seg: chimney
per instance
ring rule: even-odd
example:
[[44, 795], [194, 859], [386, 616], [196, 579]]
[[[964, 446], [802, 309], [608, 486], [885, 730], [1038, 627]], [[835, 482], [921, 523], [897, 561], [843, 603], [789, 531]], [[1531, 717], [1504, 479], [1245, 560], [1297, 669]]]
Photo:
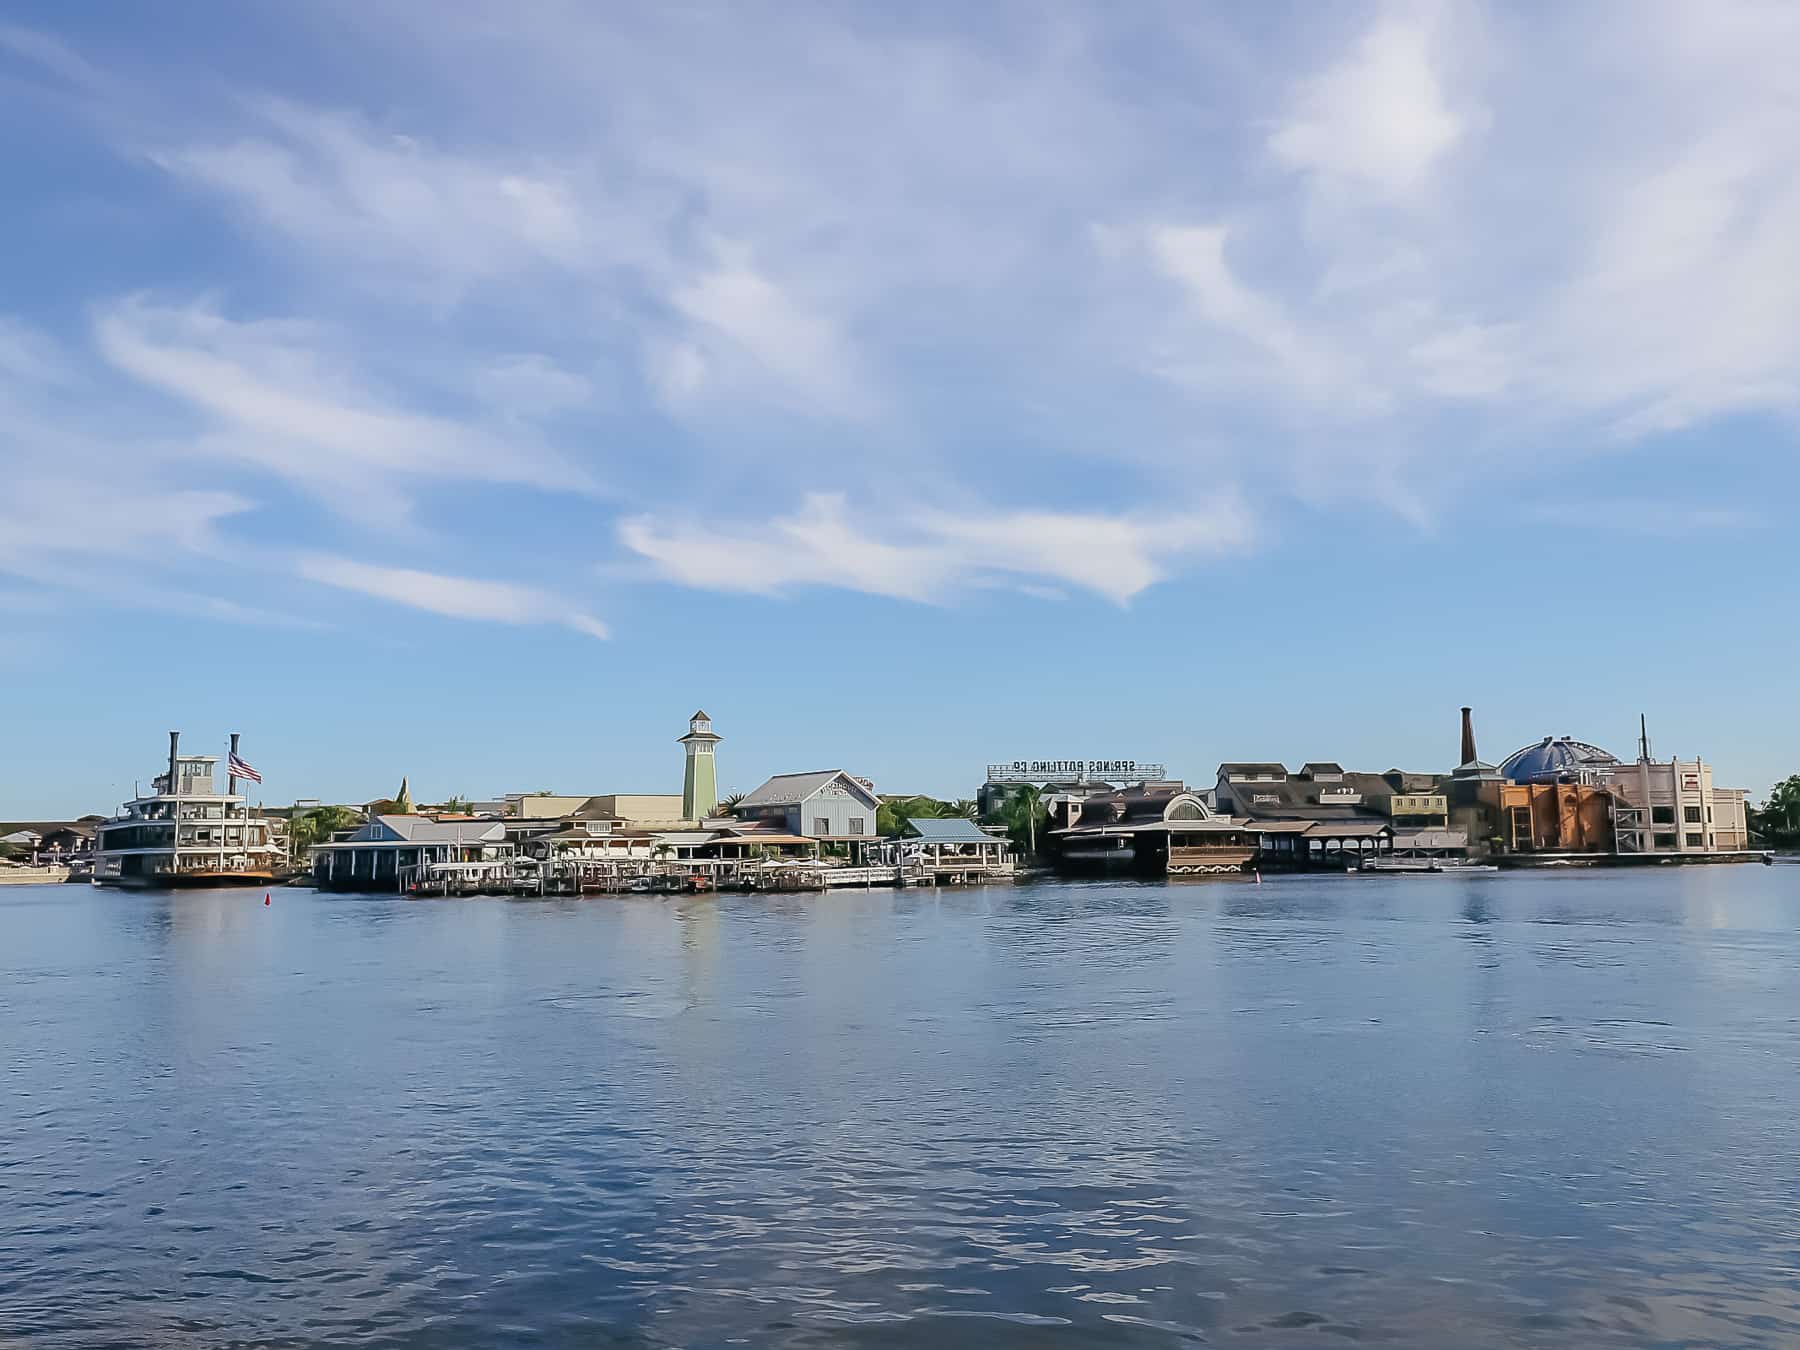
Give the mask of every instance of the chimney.
[[238, 753], [240, 734], [235, 732], [230, 734], [228, 766], [228, 795], [235, 796], [237, 791], [237, 777], [233, 769]]
[[170, 795], [177, 795], [177, 764], [179, 737], [180, 732], [172, 730], [169, 734], [170, 738], [167, 790]]
[[1468, 764], [1476, 761], [1477, 757], [1475, 739], [1472, 724], [1472, 708], [1464, 705], [1461, 709], [1462, 724], [1461, 743], [1461, 763]]

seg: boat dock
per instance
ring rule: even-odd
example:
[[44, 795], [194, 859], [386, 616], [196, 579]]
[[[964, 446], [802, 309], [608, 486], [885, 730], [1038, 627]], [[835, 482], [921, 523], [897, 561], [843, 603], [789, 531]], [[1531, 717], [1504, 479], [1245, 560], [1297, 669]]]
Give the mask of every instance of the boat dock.
[[636, 866], [622, 861], [546, 860], [515, 857], [482, 861], [438, 861], [400, 867], [397, 877], [400, 894], [418, 896], [518, 895], [555, 896], [631, 893], [675, 893], [714, 891], [797, 892], [849, 888], [887, 888], [1009, 883], [1016, 878], [1016, 865], [1010, 860], [941, 859], [869, 866], [836, 866], [772, 861], [708, 859]]

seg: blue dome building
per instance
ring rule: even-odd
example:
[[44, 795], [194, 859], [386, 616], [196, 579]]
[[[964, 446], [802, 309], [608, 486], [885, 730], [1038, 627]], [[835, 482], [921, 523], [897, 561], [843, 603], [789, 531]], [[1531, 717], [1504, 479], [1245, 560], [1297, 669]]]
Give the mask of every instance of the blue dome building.
[[1616, 757], [1597, 746], [1571, 738], [1546, 736], [1542, 740], [1515, 751], [1500, 763], [1500, 774], [1514, 783], [1589, 783], [1609, 780], [1621, 764]]

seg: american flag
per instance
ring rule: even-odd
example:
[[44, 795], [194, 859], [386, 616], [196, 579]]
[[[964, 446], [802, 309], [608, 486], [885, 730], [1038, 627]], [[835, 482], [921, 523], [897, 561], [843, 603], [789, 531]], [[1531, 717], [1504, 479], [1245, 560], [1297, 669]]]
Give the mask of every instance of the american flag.
[[233, 752], [228, 759], [228, 774], [262, 784], [262, 774], [240, 758]]

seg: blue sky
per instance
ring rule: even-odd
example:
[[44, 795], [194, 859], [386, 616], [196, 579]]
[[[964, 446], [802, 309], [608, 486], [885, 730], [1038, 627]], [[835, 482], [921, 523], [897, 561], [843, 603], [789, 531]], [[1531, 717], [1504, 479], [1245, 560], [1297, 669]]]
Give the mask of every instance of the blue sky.
[[0, 818], [107, 809], [153, 771], [168, 727], [205, 746], [239, 729], [270, 800], [371, 798], [408, 773], [421, 795], [676, 790], [684, 718], [702, 704], [719, 724], [721, 786], [749, 788], [770, 772], [843, 764], [892, 790], [971, 794], [989, 759], [1145, 757], [1203, 783], [1222, 758], [1336, 758], [1360, 768], [1449, 768], [1465, 701], [1490, 759], [1545, 733], [1576, 734], [1628, 755], [1642, 709], [1660, 754], [1702, 755], [1757, 794], [1800, 764], [1792, 728], [1800, 287], [1800, 12], [1782, 4], [914, 6], [315, 3], [300, 7], [15, 4], [0, 31], [0, 257], [0, 684], [8, 694]]

